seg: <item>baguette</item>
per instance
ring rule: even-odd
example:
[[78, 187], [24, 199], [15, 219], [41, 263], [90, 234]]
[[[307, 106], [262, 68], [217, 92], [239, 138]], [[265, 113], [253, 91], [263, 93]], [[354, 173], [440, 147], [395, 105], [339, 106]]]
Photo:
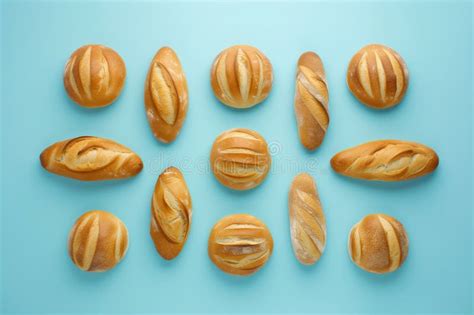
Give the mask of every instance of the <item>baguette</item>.
[[159, 176], [154, 189], [151, 206], [151, 217], [150, 234], [156, 249], [163, 258], [169, 260], [175, 258], [181, 251], [187, 239], [191, 225], [192, 215], [192, 204], [191, 197], [182, 173], [176, 167], [169, 167]]
[[404, 262], [408, 254], [409, 243], [406, 232], [402, 224], [394, 218], [383, 214], [373, 214], [365, 217], [352, 228], [349, 235], [348, 245], [348, 249], [351, 260], [359, 267], [368, 272], [380, 274], [392, 272], [398, 269]]
[[67, 93], [72, 100], [81, 106], [93, 108], [106, 106], [111, 104], [117, 99], [121, 92], [125, 82], [126, 72], [125, 64], [119, 54], [112, 49], [101, 45], [85, 45], [76, 50], [67, 61], [64, 73], [64, 85]]
[[247, 129], [238, 128], [228, 130], [217, 137], [211, 150], [210, 161], [212, 171], [220, 183], [229, 188], [239, 190], [246, 190], [251, 189], [259, 185], [268, 174], [271, 164], [271, 158], [266, 141], [261, 135], [254, 131]]
[[133, 176], [139, 173], [143, 167], [142, 161], [138, 155], [126, 147], [108, 139], [88, 136], [84, 136], [58, 142], [50, 146], [43, 151], [40, 156], [41, 165], [49, 172], [62, 176], [84, 181], [93, 181], [125, 178]]
[[71, 259], [75, 265], [83, 271], [96, 272], [101, 272], [109, 270], [113, 268], [125, 257], [128, 247], [128, 232], [126, 227], [122, 221], [112, 214], [104, 211], [97, 210], [93, 210], [82, 215], [75, 223], [70, 232], [68, 242], [68, 252]]
[[408, 87], [409, 78], [408, 69], [402, 57], [394, 50], [385, 46], [376, 44], [372, 44], [364, 47], [356, 53], [349, 63], [347, 74], [347, 84], [353, 95], [362, 103], [370, 107], [378, 109], [382, 109], [391, 107], [401, 102], [405, 94]]
[[273, 240], [270, 232], [264, 223], [252, 216], [247, 214], [236, 214], [225, 217], [216, 223], [211, 232], [208, 243], [208, 253], [211, 260], [218, 268], [225, 272], [230, 274], [244, 276], [253, 274], [263, 267], [270, 257], [273, 249]]
[[324, 68], [321, 60], [319, 56], [313, 52], [306, 52], [299, 57], [297, 68], [295, 95], [294, 105], [297, 121], [299, 135], [301, 143], [309, 150], [313, 150], [320, 146], [324, 138], [329, 122], [328, 104], [329, 100], [328, 90]]
[[430, 148], [421, 144], [412, 142], [393, 140], [380, 140], [366, 143], [343, 151], [335, 155], [331, 160], [331, 166], [337, 172], [343, 175], [360, 179], [386, 181], [399, 181], [411, 179], [431, 173], [436, 169], [439, 163], [439, 159], [436, 153]]
[[153, 59], [149, 69], [145, 84], [145, 88], [144, 97], [146, 113], [150, 127], [155, 137], [159, 140], [165, 143], [171, 142], [176, 138], [180, 131], [186, 117], [188, 106], [188, 91], [186, 79], [180, 62], [175, 52], [170, 47], [162, 47], [156, 54]]
[[326, 222], [315, 183], [312, 177], [306, 173], [301, 173], [295, 177], [292, 183], [289, 194], [289, 212], [291, 239], [294, 253], [296, 257], [302, 264], [309, 265], [316, 263], [320, 258], [324, 251], [326, 243]]
[[254, 47], [246, 45], [236, 45], [223, 50], [216, 58], [213, 63], [211, 71], [211, 85], [215, 95], [221, 102], [228, 106], [239, 109], [248, 108], [256, 105], [266, 99], [269, 94], [272, 87], [273, 75], [272, 66], [269, 60], [261, 51]]

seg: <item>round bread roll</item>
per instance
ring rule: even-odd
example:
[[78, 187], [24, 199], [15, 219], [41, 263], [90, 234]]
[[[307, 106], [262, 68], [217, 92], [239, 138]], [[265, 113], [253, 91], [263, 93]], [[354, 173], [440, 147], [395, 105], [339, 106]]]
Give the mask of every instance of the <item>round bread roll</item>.
[[409, 79], [408, 69], [403, 59], [397, 52], [390, 48], [379, 44], [373, 44], [364, 47], [356, 53], [349, 63], [347, 74], [347, 83], [349, 88], [353, 94], [359, 101], [368, 106], [378, 109], [382, 109], [391, 107], [401, 102], [407, 90]]
[[76, 50], [71, 56], [67, 62], [64, 73], [64, 86], [70, 98], [79, 105], [86, 107], [101, 107], [109, 105], [117, 99], [121, 92], [125, 82], [126, 74], [125, 64], [120, 55], [110, 48], [100, 45], [85, 45]]
[[211, 260], [216, 266], [226, 273], [243, 276], [252, 274], [259, 270], [268, 260], [272, 253], [273, 247], [273, 240], [270, 232], [264, 223], [253, 216], [246, 214], [236, 214], [225, 217], [216, 223], [211, 232], [208, 243], [208, 253]]
[[269, 94], [272, 86], [273, 76], [271, 63], [268, 59], [261, 51], [254, 47], [245, 45], [235, 45], [224, 50], [215, 58], [211, 71], [211, 83], [215, 96], [223, 103], [231, 107], [242, 109], [251, 107], [263, 101]]
[[78, 218], [71, 230], [69, 235], [68, 246], [69, 255], [76, 266], [84, 271], [95, 272], [102, 272], [114, 268], [124, 257], [128, 248], [128, 232], [126, 227], [121, 220], [112, 214], [105, 211], [97, 210], [93, 210], [83, 214], [82, 216]]
[[406, 232], [402, 224], [393, 217], [383, 214], [372, 214], [365, 217], [352, 228], [349, 235], [348, 246], [349, 255], [354, 263], [361, 268], [369, 272], [380, 274], [392, 272], [398, 269], [404, 262], [408, 254], [408, 240]]
[[261, 135], [254, 131], [247, 129], [237, 128], [226, 131], [217, 137], [211, 150], [210, 161], [213, 173], [220, 183], [229, 188], [239, 190], [246, 190], [251, 189], [259, 185], [267, 175], [271, 165], [271, 158], [266, 141]]

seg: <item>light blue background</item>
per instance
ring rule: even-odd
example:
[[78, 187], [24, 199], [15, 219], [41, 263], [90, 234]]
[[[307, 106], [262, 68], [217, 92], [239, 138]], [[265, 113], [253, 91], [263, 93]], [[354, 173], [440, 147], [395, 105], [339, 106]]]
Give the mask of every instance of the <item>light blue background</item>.
[[[2, 4], [1, 25], [2, 194], [1, 303], [3, 312], [334, 312], [472, 312], [472, 289], [472, 2], [258, 2], [225, 3], [145, 2], [85, 2], [7, 1]], [[440, 166], [434, 174], [418, 180], [400, 183], [373, 183], [346, 179], [332, 172], [328, 163], [332, 155], [345, 148], [382, 137], [418, 141], [434, 148], [440, 156]], [[45, 147], [58, 140], [83, 135], [110, 137], [134, 149], [144, 160], [145, 170], [132, 180], [90, 183], [74, 181], [49, 174], [40, 167], [38, 156]], [[179, 138], [171, 145], [159, 144], [152, 136], [144, 113], [143, 86], [149, 63], [157, 49], [166, 44], [176, 49], [188, 77], [190, 100], [188, 116]], [[251, 44], [261, 49], [272, 61], [275, 77], [273, 89], [267, 101], [250, 110], [236, 111], [223, 106], [213, 96], [208, 79], [212, 60], [224, 48], [237, 43]], [[262, 219], [273, 232], [275, 251], [266, 267], [250, 278], [231, 277], [217, 269], [207, 257], [207, 240], [210, 229], [219, 218], [235, 212], [248, 212]], [[404, 102], [391, 110], [380, 112], [366, 108], [354, 99], [345, 85], [346, 66], [351, 57], [360, 47], [373, 42], [384, 43], [398, 51], [408, 64], [411, 82]], [[63, 89], [62, 74], [66, 60], [77, 47], [90, 43], [101, 43], [116, 49], [127, 63], [127, 83], [119, 100], [107, 109], [85, 110], [71, 102]], [[273, 151], [273, 171], [259, 188], [245, 192], [234, 192], [220, 185], [208, 171], [208, 156], [213, 141], [219, 133], [234, 126], [255, 129], [267, 139]], [[149, 235], [150, 199], [157, 175], [169, 164], [182, 168], [194, 201], [193, 223], [188, 241], [179, 258], [167, 263], [156, 253]], [[107, 209], [121, 218], [129, 229], [131, 241], [127, 257], [115, 270], [100, 274], [82, 272], [71, 263], [66, 250], [68, 232], [77, 217], [89, 209]], [[407, 227], [411, 251], [404, 266], [398, 272], [383, 276], [369, 274], [352, 265], [345, 244], [350, 227], [368, 213], [384, 212], [397, 218]], [[330, 126], [323, 146], [314, 153], [305, 152], [298, 140], [293, 107], [295, 65], [299, 55], [306, 50], [315, 50], [324, 60], [330, 91]], [[309, 171], [317, 181], [328, 224], [328, 241], [325, 256], [313, 267], [299, 265], [291, 250], [287, 209], [287, 193], [292, 177], [301, 171]]]

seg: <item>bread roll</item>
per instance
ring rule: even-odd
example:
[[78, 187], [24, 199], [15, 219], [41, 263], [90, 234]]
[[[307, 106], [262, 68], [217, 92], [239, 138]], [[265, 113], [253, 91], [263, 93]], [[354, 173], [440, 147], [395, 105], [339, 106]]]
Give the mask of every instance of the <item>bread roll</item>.
[[216, 266], [226, 273], [243, 276], [252, 274], [259, 270], [265, 264], [272, 254], [273, 246], [273, 240], [270, 232], [264, 223], [252, 216], [247, 214], [236, 214], [225, 217], [216, 223], [211, 232], [208, 243], [208, 253], [211, 260]]
[[137, 174], [143, 169], [143, 163], [139, 156], [128, 148], [111, 140], [96, 137], [84, 136], [58, 142], [50, 146], [43, 151], [40, 156], [41, 165], [50, 172], [59, 175], [79, 180], [91, 181], [127, 178]]
[[437, 154], [429, 147], [413, 142], [393, 140], [381, 140], [366, 143], [343, 151], [335, 155], [331, 160], [331, 166], [337, 172], [343, 175], [360, 179], [386, 181], [398, 181], [411, 179], [425, 175], [434, 171], [438, 165], [439, 161]]
[[94, 210], [85, 213], [77, 219], [69, 234], [68, 247], [69, 256], [77, 267], [84, 271], [95, 272], [102, 272], [113, 268], [124, 258], [128, 248], [128, 232], [126, 227], [121, 220], [112, 214], [104, 211]]
[[302, 264], [309, 265], [313, 264], [319, 260], [324, 251], [326, 243], [326, 222], [315, 183], [312, 177], [306, 173], [301, 173], [295, 177], [292, 183], [289, 194], [289, 212], [291, 239], [294, 253], [296, 257]]
[[181, 251], [187, 239], [191, 224], [192, 216], [192, 204], [191, 197], [184, 178], [181, 172], [176, 167], [169, 167], [160, 175], [156, 183], [152, 199], [151, 210], [151, 217], [150, 234], [152, 239], [159, 254], [164, 258], [168, 260], [175, 258]]
[[172, 142], [178, 135], [186, 117], [188, 106], [188, 90], [185, 76], [180, 62], [175, 52], [170, 47], [162, 47], [156, 54], [153, 59], [149, 69], [145, 85], [145, 91], [144, 96], [146, 113], [150, 126], [155, 137], [159, 140], [165, 143]]
[[64, 75], [64, 86], [70, 98], [79, 105], [86, 107], [101, 107], [109, 105], [117, 99], [121, 92], [125, 82], [126, 74], [125, 64], [120, 55], [110, 48], [100, 45], [85, 45], [73, 52], [66, 65]]
[[218, 181], [227, 187], [238, 190], [246, 190], [251, 189], [259, 185], [267, 175], [271, 165], [271, 158], [266, 141], [261, 135], [254, 131], [241, 128], [227, 130], [217, 137], [212, 148], [210, 158], [211, 168]]
[[319, 56], [313, 52], [307, 52], [302, 54], [298, 61], [296, 80], [295, 99], [294, 105], [297, 121], [299, 136], [302, 144], [309, 150], [313, 150], [320, 146], [324, 138], [329, 122], [328, 102], [329, 100], [328, 90], [324, 68], [321, 60]]
[[245, 45], [235, 45], [224, 50], [215, 58], [211, 71], [211, 85], [215, 95], [222, 103], [231, 107], [240, 109], [252, 107], [266, 99], [271, 90], [273, 78], [272, 66], [269, 60], [261, 51], [254, 47]]
[[408, 69], [403, 59], [397, 52], [390, 48], [382, 45], [374, 44], [364, 47], [356, 53], [350, 62], [347, 73], [347, 83], [350, 90], [357, 99], [364, 104], [377, 109], [382, 109], [391, 107], [401, 102], [407, 90], [409, 79]]
[[398, 269], [404, 262], [408, 254], [408, 240], [406, 232], [402, 224], [392, 217], [384, 214], [372, 214], [363, 218], [361, 221], [354, 225], [349, 234], [348, 247], [349, 254], [353, 262], [358, 266], [366, 271], [379, 274], [392, 272]]

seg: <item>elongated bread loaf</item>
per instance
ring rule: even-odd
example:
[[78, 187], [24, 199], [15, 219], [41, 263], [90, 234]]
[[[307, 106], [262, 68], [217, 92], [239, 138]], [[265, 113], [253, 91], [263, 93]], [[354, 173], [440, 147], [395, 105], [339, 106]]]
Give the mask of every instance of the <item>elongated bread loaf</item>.
[[391, 107], [401, 102], [407, 90], [409, 79], [408, 69], [402, 57], [394, 50], [388, 47], [377, 44], [372, 44], [364, 47], [356, 53], [349, 63], [347, 74], [347, 83], [349, 88], [353, 94], [359, 101], [368, 106], [378, 109], [382, 109]]
[[225, 131], [217, 137], [211, 150], [210, 161], [212, 171], [218, 180], [224, 185], [230, 188], [238, 190], [246, 190], [251, 189], [259, 185], [267, 175], [271, 166], [271, 158], [266, 141], [261, 135], [252, 130], [241, 128], [236, 128]]
[[363, 218], [361, 221], [354, 225], [349, 234], [348, 249], [351, 260], [359, 267], [369, 272], [382, 274], [395, 271], [403, 264], [408, 254], [409, 243], [406, 232], [402, 224], [393, 217], [383, 214], [372, 214]]
[[299, 136], [302, 144], [309, 150], [313, 150], [320, 146], [324, 138], [329, 122], [328, 104], [329, 100], [328, 90], [324, 68], [321, 60], [319, 56], [313, 52], [307, 52], [302, 54], [298, 61], [296, 80], [295, 97], [294, 105], [297, 121]]
[[102, 138], [87, 136], [83, 136], [77, 138], [69, 139], [55, 143], [47, 148], [41, 153], [40, 158], [41, 165], [47, 170], [58, 175], [85, 181], [91, 181], [126, 178], [137, 174], [143, 169], [143, 164], [139, 156], [128, 148], [111, 140]]
[[413, 142], [393, 140], [380, 140], [366, 143], [343, 151], [335, 155], [331, 160], [331, 166], [337, 172], [346, 176], [362, 179], [386, 181], [397, 181], [406, 180], [422, 176], [432, 172], [437, 168], [439, 161], [437, 154], [430, 148], [424, 145]]
[[73, 52], [66, 65], [64, 73], [64, 84], [66, 91], [71, 99], [78, 104], [85, 107], [101, 107], [109, 105], [117, 99], [121, 92], [125, 83], [126, 73], [125, 63], [117, 52], [110, 48], [100, 45], [85, 45]]
[[77, 219], [69, 234], [68, 247], [69, 256], [77, 267], [84, 271], [95, 272], [102, 272], [113, 268], [125, 257], [128, 247], [128, 232], [124, 223], [114, 215], [105, 211], [98, 210], [94, 210], [85, 213]]
[[252, 107], [263, 101], [269, 94], [272, 87], [273, 77], [272, 65], [268, 59], [261, 51], [254, 47], [246, 45], [235, 45], [224, 50], [215, 58], [211, 71], [211, 85], [215, 95], [220, 101], [228, 106], [241, 109]]
[[165, 143], [169, 143], [175, 139], [180, 131], [186, 117], [188, 106], [188, 91], [186, 79], [180, 62], [175, 52], [170, 47], [163, 47], [155, 55], [150, 66], [146, 80], [144, 96], [146, 113], [150, 126], [155, 137], [159, 140]]
[[306, 173], [301, 173], [295, 177], [292, 183], [289, 194], [289, 207], [290, 229], [292, 243], [294, 253], [297, 258], [302, 264], [309, 265], [313, 264], [319, 260], [324, 251], [326, 243], [326, 222], [315, 183], [312, 177]]
[[211, 260], [218, 268], [227, 273], [244, 276], [252, 274], [261, 269], [271, 256], [273, 248], [273, 240], [270, 232], [264, 223], [252, 216], [247, 214], [236, 214], [225, 217], [216, 223], [211, 232], [208, 243], [208, 253]]
[[191, 224], [192, 216], [192, 204], [191, 197], [184, 178], [181, 172], [176, 167], [169, 167], [160, 175], [156, 183], [152, 199], [151, 210], [151, 217], [150, 234], [152, 239], [159, 254], [164, 258], [168, 260], [175, 258], [181, 251], [187, 239]]

